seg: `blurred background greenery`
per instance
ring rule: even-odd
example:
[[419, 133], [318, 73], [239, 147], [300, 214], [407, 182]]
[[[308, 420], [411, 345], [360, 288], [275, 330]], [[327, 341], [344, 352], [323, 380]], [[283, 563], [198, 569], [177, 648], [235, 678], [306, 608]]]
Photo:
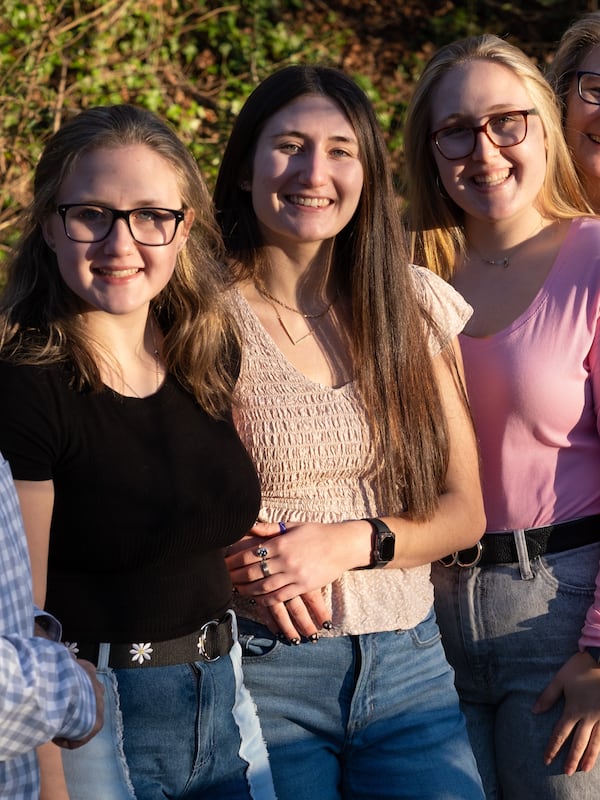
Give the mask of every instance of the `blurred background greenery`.
[[485, 31], [497, 33], [520, 45], [543, 67], [550, 58], [562, 31], [580, 14], [597, 8], [597, 0], [526, 0], [522, 2], [429, 0], [423, 2], [395, 0], [242, 0], [230, 3], [207, 0], [105, 0], [96, 3], [85, 0], [0, 0], [0, 264], [8, 255], [19, 231], [19, 220], [29, 200], [32, 171], [46, 138], [70, 115], [93, 105], [126, 102], [147, 107], [172, 122], [199, 162], [211, 187], [224, 144], [238, 109], [255, 85], [275, 68], [292, 63], [323, 63], [344, 69], [357, 80], [373, 101], [388, 141], [398, 187], [402, 179], [402, 116], [413, 84], [426, 60], [439, 46], [455, 38]]

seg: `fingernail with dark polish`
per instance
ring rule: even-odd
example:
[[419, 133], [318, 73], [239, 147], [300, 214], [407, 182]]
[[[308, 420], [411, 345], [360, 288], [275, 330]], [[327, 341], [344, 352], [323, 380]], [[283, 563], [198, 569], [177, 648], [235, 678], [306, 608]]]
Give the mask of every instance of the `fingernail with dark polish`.
[[300, 638], [295, 638], [297, 637], [290, 639], [291, 644], [295, 646], [296, 646], [300, 645], [301, 641]]
[[308, 637], [310, 642], [314, 644], [314, 643], [318, 643], [319, 639], [319, 637], [318, 633], [315, 632]]
[[331, 620], [327, 620], [322, 623], [322, 628], [328, 631], [332, 630], [333, 626], [333, 624]]

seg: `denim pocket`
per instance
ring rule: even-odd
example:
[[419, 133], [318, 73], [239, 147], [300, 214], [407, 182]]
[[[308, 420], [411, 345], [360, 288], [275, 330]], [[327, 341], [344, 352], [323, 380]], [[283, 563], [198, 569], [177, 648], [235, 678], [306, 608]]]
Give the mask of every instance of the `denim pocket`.
[[589, 594], [594, 592], [600, 556], [600, 543], [594, 543], [582, 547], [554, 554], [547, 554], [539, 559], [537, 570], [541, 578], [560, 592]]
[[419, 623], [411, 629], [406, 631], [412, 638], [414, 645], [419, 648], [427, 648], [437, 644], [441, 640], [441, 636], [433, 608], [432, 608], [427, 616]]
[[265, 656], [273, 652], [280, 643], [276, 635], [271, 632], [267, 627], [261, 624], [245, 618], [238, 618], [238, 638], [242, 651], [243, 658], [253, 658]]

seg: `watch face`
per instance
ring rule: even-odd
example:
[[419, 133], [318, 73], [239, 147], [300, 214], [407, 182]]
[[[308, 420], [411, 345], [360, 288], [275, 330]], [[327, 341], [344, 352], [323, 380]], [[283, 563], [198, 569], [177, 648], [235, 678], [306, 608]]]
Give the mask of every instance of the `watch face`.
[[390, 535], [381, 538], [379, 543], [379, 547], [380, 559], [383, 561], [388, 562], [392, 560], [394, 556], [395, 548], [395, 537]]

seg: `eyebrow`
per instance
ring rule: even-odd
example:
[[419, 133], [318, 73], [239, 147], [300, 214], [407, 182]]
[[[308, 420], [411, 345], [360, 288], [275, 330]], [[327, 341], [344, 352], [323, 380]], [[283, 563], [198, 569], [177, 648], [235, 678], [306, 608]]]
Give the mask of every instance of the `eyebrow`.
[[[492, 107], [485, 113], [477, 117], [477, 119], [487, 118], [511, 111], [520, 110], [523, 108], [530, 108], [531, 104], [523, 106], [513, 103], [501, 103]], [[475, 117], [471, 114], [459, 112], [455, 112], [442, 119], [444, 124], [452, 123], [458, 120], [462, 121], [464, 120], [475, 121]]]
[[[309, 134], [296, 130], [290, 129], [292, 130], [285, 130], [275, 133], [270, 136], [272, 140], [288, 136], [300, 138], [305, 138], [309, 137]], [[341, 142], [343, 143], [358, 144], [357, 138], [340, 135], [334, 135], [329, 137], [328, 136], [328, 141]]]

